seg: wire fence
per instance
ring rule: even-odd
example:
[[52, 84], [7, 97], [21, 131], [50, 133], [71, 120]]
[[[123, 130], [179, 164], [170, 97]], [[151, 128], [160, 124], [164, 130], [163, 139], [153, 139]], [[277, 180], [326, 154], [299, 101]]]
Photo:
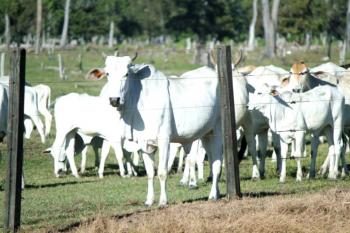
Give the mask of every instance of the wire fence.
[[[37, 183], [52, 183], [54, 178], [53, 172], [51, 174], [41, 175], [36, 175], [32, 168], [36, 166], [26, 166], [26, 162], [32, 164], [38, 161], [38, 153], [41, 153], [43, 149], [47, 148], [48, 144], [52, 142], [54, 138], [52, 134], [49, 138], [48, 143], [44, 144], [34, 143], [34, 140], [38, 140], [37, 132], [33, 132], [33, 138], [28, 140], [24, 147], [24, 152], [25, 174], [27, 172], [35, 178], [35, 182], [30, 176], [26, 178], [30, 184]], [[55, 96], [61, 96], [64, 91], [68, 93], [74, 91], [84, 91], [85, 93], [87, 87], [92, 88], [98, 92], [98, 91], [104, 83], [88, 80], [76, 80], [72, 79], [64, 80], [59, 80], [57, 76], [57, 80], [32, 81], [31, 84], [48, 84], [55, 92]], [[251, 171], [253, 164], [250, 156], [240, 164], [240, 168], [244, 170], [244, 173], [251, 174]], [[184, 111], [195, 111], [201, 108], [212, 108], [214, 107], [209, 105], [189, 106], [173, 107], [172, 110], [180, 109]], [[255, 75], [247, 74], [248, 79], [262, 79], [265, 77], [271, 77], [271, 74], [263, 74]], [[298, 101], [302, 104], [310, 103], [315, 104], [318, 102], [324, 102], [330, 100], [315, 99], [317, 100], [308, 100]], [[305, 129], [290, 129], [286, 130], [277, 130], [276, 133], [289, 132], [294, 132], [301, 131], [305, 132]], [[188, 79], [177, 77], [178, 79], [192, 81], [198, 79], [211, 79], [214, 77], [195, 77]], [[136, 111], [159, 111], [165, 108], [149, 108], [145, 107]], [[51, 156], [49, 157], [44, 157], [39, 160], [47, 160], [52, 167], [50, 169], [53, 171], [53, 160]], [[276, 81], [280, 77], [292, 75], [287, 71], [284, 73], [275, 75]], [[6, 157], [7, 153], [6, 148], [1, 148], [0, 151], [2, 157]], [[269, 147], [269, 156], [267, 156], [266, 163], [271, 163], [272, 159], [270, 155], [271, 149]], [[235, 103], [235, 106], [239, 107], [243, 106], [248, 108], [247, 103]], [[310, 156], [299, 158], [304, 162], [310, 161]], [[277, 104], [279, 103], [261, 102], [260, 105], [268, 105]], [[114, 160], [109, 160], [108, 165], [118, 163]], [[109, 171], [113, 170], [117, 173], [118, 168], [113, 166]], [[150, 78], [146, 81], [159, 81], [159, 79]], [[124, 109], [124, 112], [131, 112], [137, 110], [128, 109]], [[283, 159], [290, 161], [295, 159], [292, 157], [285, 158]], [[238, 78], [243, 76], [233, 74], [233, 78]], [[67, 88], [63, 91], [57, 91], [63, 86]], [[339, 99], [331, 99], [332, 102], [344, 100]], [[222, 135], [213, 135], [212, 133], [211, 137], [222, 137]], [[297, 101], [287, 101], [288, 104], [292, 104]], [[97, 173], [94, 169], [89, 175]], [[341, 71], [341, 73], [346, 74], [350, 71]], [[193, 87], [195, 96], [196, 85], [194, 85]], [[308, 64], [320, 64], [316, 63], [308, 62]], [[88, 156], [90, 157], [92, 151], [90, 151]], [[350, 99], [346, 99], [345, 101], [350, 102]], [[57, 180], [58, 183], [65, 181]], [[83, 76], [81, 73], [76, 76]], [[344, 78], [348, 78], [346, 77], [340, 77], [337, 79]], [[350, 126], [346, 126], [346, 129], [350, 128]], [[43, 165], [48, 163], [39, 163]], [[108, 157], [112, 157], [111, 153]], [[0, 160], [1, 164], [4, 160]], [[61, 149], [65, 149], [63, 146]], [[143, 165], [139, 166], [143, 168]], [[39, 114], [40, 118], [41, 114]]]

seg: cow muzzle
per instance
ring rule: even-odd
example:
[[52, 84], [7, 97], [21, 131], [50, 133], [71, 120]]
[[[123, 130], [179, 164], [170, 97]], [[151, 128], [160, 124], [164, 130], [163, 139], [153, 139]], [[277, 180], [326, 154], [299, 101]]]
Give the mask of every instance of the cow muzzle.
[[121, 106], [120, 101], [120, 97], [110, 97], [109, 99], [110, 103], [113, 107], [120, 108], [120, 104]]

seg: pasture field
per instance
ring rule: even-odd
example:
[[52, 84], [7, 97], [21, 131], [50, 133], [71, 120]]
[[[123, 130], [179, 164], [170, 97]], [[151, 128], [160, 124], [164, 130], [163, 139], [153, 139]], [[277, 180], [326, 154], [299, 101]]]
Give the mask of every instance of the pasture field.
[[[146, 198], [147, 182], [143, 166], [139, 167], [140, 177], [120, 178], [118, 168], [113, 152], [109, 157], [106, 164], [105, 179], [99, 179], [93, 165], [94, 159], [91, 151], [88, 153], [87, 170], [79, 180], [68, 174], [60, 178], [55, 178], [53, 172], [53, 159], [49, 156], [42, 153], [45, 148], [50, 147], [54, 139], [55, 129], [53, 122], [50, 135], [45, 145], [41, 144], [38, 133], [34, 131], [31, 139], [24, 141], [24, 170], [26, 187], [22, 194], [22, 231], [56, 231], [60, 229], [69, 230], [80, 222], [84, 222], [99, 216], [118, 216], [150, 209], [142, 205]], [[100, 53], [113, 54], [110, 50], [99, 48], [81, 48], [73, 50], [59, 51], [63, 57], [68, 80], [60, 80], [57, 71], [47, 68], [51, 66], [57, 66], [57, 55], [50, 55], [43, 53], [39, 55], [27, 54], [26, 78], [29, 83], [36, 84], [41, 83], [49, 85], [52, 91], [52, 102], [58, 96], [72, 92], [87, 93], [94, 95], [98, 94], [105, 81], [92, 81], [84, 79], [85, 73], [90, 69], [96, 67], [103, 67], [105, 61]], [[296, 163], [293, 159], [287, 161], [287, 179], [285, 184], [279, 184], [274, 164], [269, 157], [267, 163], [266, 179], [258, 181], [251, 181], [251, 160], [249, 156], [240, 164], [241, 186], [244, 197], [280, 197], [286, 194], [296, 194], [300, 196], [331, 189], [345, 189], [350, 187], [349, 177], [335, 181], [330, 181], [319, 176], [314, 180], [305, 179], [309, 165], [309, 157], [303, 160], [304, 181], [300, 182], [295, 182], [296, 170]], [[165, 53], [161, 47], [149, 47], [139, 50], [137, 63], [153, 62], [158, 69], [163, 71], [167, 74], [173, 74], [177, 75], [200, 66], [195, 64], [191, 64], [192, 54], [186, 54], [184, 50], [178, 47], [167, 49], [166, 55], [168, 60], [164, 62]], [[207, 198], [210, 188], [210, 184], [201, 182], [198, 189], [190, 190], [185, 187], [177, 186], [182, 174], [171, 173], [168, 182], [168, 192], [169, 204], [172, 209], [174, 204], [190, 202], [200, 203]], [[324, 51], [306, 53], [302, 52], [295, 53], [283, 59], [267, 60], [261, 59], [257, 54], [248, 54], [242, 66], [247, 65], [263, 65], [272, 64], [288, 69], [295, 60], [303, 60], [312, 67], [323, 62], [320, 61]], [[0, 219], [3, 219], [4, 187], [6, 169], [5, 165], [7, 155], [6, 146], [1, 144], [0, 175]], [[319, 167], [325, 156], [327, 151], [326, 145], [321, 145], [317, 162]], [[121, 47], [120, 53], [132, 56], [136, 48], [128, 47]], [[225, 195], [225, 175], [223, 171], [220, 183], [221, 194]], [[80, 53], [83, 57], [83, 71], [78, 73], [78, 63], [77, 58]], [[156, 198], [159, 198], [159, 190], [158, 179], [155, 184]], [[80, 154], [75, 158], [78, 166], [80, 161]], [[208, 175], [208, 163], [206, 162], [205, 175]], [[150, 208], [157, 209], [157, 204]], [[223, 205], [221, 200], [219, 206]]]

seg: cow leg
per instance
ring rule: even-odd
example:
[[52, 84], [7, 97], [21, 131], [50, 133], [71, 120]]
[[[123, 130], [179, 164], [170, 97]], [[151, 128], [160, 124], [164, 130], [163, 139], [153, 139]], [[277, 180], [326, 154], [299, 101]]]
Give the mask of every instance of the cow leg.
[[95, 161], [94, 165], [95, 163], [95, 168], [98, 168], [99, 166], [100, 161], [99, 156], [99, 150], [98, 146], [97, 146], [93, 144], [92, 143], [92, 147], [94, 152], [95, 157]]
[[170, 144], [169, 139], [167, 139], [163, 138], [162, 140], [158, 140], [159, 159], [158, 166], [158, 176], [160, 183], [160, 192], [159, 205], [162, 206], [166, 205], [167, 203], [166, 183], [167, 177], [167, 169], [169, 154], [169, 150]]
[[132, 153], [124, 149], [123, 148], [123, 153], [126, 161], [127, 171], [127, 176], [130, 177], [131, 177], [135, 172], [137, 176], [137, 174], [136, 171], [135, 171], [133, 162], [131, 158], [131, 155]]
[[252, 178], [253, 180], [261, 178], [260, 177], [258, 166], [256, 146], [256, 141], [252, 125], [243, 125], [243, 127], [244, 131], [248, 146], [248, 150], [252, 157], [253, 167], [252, 174]]
[[67, 158], [70, 166], [71, 172], [72, 170], [72, 175], [76, 177], [76, 178], [80, 178], [79, 177], [75, 163], [74, 156], [74, 152], [75, 136], [75, 132], [70, 132], [67, 136], [66, 138], [67, 142], [66, 152]]
[[139, 166], [140, 155], [138, 151], [134, 151], [132, 154], [132, 157], [133, 163], [135, 166]]
[[[222, 141], [221, 137], [219, 137], [211, 135], [207, 135], [206, 137], [202, 138], [202, 144], [206, 151], [208, 155], [209, 160], [212, 173], [212, 185], [210, 193], [208, 199], [210, 200], [214, 200], [218, 199], [220, 195], [218, 183], [219, 178], [221, 173], [222, 157]], [[214, 135], [221, 135], [221, 129], [217, 129], [214, 131]]]
[[184, 162], [185, 152], [183, 147], [181, 147], [179, 153], [179, 159], [177, 173], [181, 173], [183, 170], [183, 166]]
[[145, 202], [146, 207], [147, 206], [151, 206], [153, 204], [154, 200], [154, 186], [153, 182], [154, 178], [154, 162], [152, 158], [149, 154], [142, 152], [142, 155], [146, 171], [148, 179], [147, 198]]
[[47, 110], [45, 106], [39, 105], [38, 104], [38, 109], [40, 113], [44, 116], [45, 122], [45, 136], [48, 136], [49, 135], [52, 121], [52, 116], [48, 110]]
[[123, 160], [123, 152], [121, 144], [119, 142], [117, 143], [113, 143], [112, 146], [114, 150], [115, 154], [119, 167], [119, 169], [121, 177], [125, 178], [126, 177], [125, 172], [125, 170]]
[[85, 145], [83, 151], [82, 149], [81, 155], [82, 159], [81, 160], [81, 170], [80, 168], [81, 173], [84, 173], [85, 172], [86, 164], [87, 151], [88, 149], [87, 145]]
[[338, 145], [336, 147], [335, 143], [334, 138], [335, 140], [333, 129], [329, 127], [328, 127], [324, 129], [325, 136], [326, 136], [329, 147], [328, 151], [329, 161], [329, 166], [328, 179], [336, 179], [338, 167], [335, 168], [336, 162], [336, 156], [341, 153], [337, 153], [336, 150], [340, 149]]
[[284, 183], [286, 178], [286, 162], [288, 150], [288, 144], [283, 142], [280, 143], [281, 147], [281, 165], [280, 180], [278, 180], [282, 183]]
[[41, 120], [38, 115], [34, 115], [32, 116], [31, 117], [31, 118], [33, 122], [36, 127], [41, 138], [41, 142], [44, 143], [45, 143], [45, 141], [44, 126]]
[[186, 186], [188, 184], [190, 169], [190, 165], [189, 156], [190, 155], [186, 156], [185, 161], [185, 165], [183, 173], [182, 179], [181, 179], [179, 184], [182, 186]]
[[70, 131], [59, 128], [58, 129], [56, 132], [56, 135], [55, 140], [51, 148], [51, 152], [50, 152], [53, 157], [54, 161], [54, 173], [56, 177], [59, 177], [59, 171], [62, 170], [66, 170], [66, 166], [64, 162], [64, 161], [66, 158], [65, 147], [66, 149], [66, 134]]
[[341, 155], [342, 168], [342, 172], [341, 177], [345, 177], [349, 173], [347, 167], [346, 159], [345, 156], [346, 152], [346, 148], [349, 142], [346, 135], [344, 133], [343, 135], [343, 145]]
[[29, 139], [33, 130], [33, 123], [31, 119], [29, 118], [25, 118], [24, 120], [25, 136], [26, 139]]
[[339, 173], [338, 169], [339, 165], [339, 159], [341, 159], [342, 155], [342, 149], [344, 145], [343, 143], [342, 130], [339, 128], [335, 126], [333, 132], [334, 132], [333, 136], [334, 140], [334, 157], [335, 155], [334, 161], [334, 165], [333, 169], [334, 175], [334, 179], [336, 179]]
[[263, 178], [265, 177], [265, 159], [267, 146], [268, 142], [267, 131], [263, 133], [258, 135], [258, 142], [259, 146], [258, 155], [260, 159], [259, 169], [260, 177]]
[[122, 147], [120, 145], [114, 146], [116, 145], [112, 145], [113, 148], [115, 153], [116, 158], [119, 168], [120, 176], [124, 178], [126, 177], [124, 164], [123, 160], [123, 156], [124, 158]]
[[197, 152], [196, 150], [192, 151], [192, 149], [188, 157], [186, 158], [189, 160], [190, 178], [189, 183], [189, 187], [192, 188], [192, 189], [197, 187], [197, 183], [195, 169]]
[[176, 156], [178, 151], [178, 144], [176, 143], [171, 143], [170, 146], [169, 158], [168, 167], [168, 172], [171, 172], [172, 167]]
[[318, 150], [319, 143], [318, 135], [313, 134], [311, 138], [311, 159], [309, 175], [309, 179], [311, 179], [315, 178], [316, 174], [316, 158]]
[[101, 154], [101, 160], [99, 166], [98, 172], [99, 176], [99, 178], [103, 178], [104, 169], [105, 165], [105, 162], [109, 153], [110, 147], [110, 143], [105, 140], [104, 140], [102, 145]]
[[305, 132], [301, 131], [295, 133], [295, 142], [294, 147], [295, 145], [294, 151], [294, 155], [296, 160], [297, 166], [297, 170], [296, 181], [301, 181], [302, 179], [302, 172], [301, 159], [305, 150]]
[[198, 180], [204, 180], [204, 161], [206, 152], [203, 147], [200, 147], [197, 155], [197, 160], [196, 160], [198, 171]]

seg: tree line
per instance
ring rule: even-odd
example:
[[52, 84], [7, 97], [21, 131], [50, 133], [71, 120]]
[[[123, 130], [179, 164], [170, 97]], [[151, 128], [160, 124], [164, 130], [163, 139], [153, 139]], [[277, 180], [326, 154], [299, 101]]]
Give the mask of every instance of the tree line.
[[261, 38], [272, 56], [276, 41], [276, 34], [290, 41], [295, 41], [299, 43], [308, 43], [308, 40], [317, 40], [323, 35], [330, 45], [333, 40], [347, 40], [350, 29], [349, 22], [350, 18], [349, 8], [350, 0], [296, 0], [292, 1], [280, 0], [169, 0], [39, 0], [0, 0], [0, 30], [3, 34], [1, 38], [2, 43], [16, 42], [21, 44], [28, 35], [38, 38], [36, 46], [40, 46], [40, 38], [60, 38], [61, 47], [71, 40], [79, 40], [90, 41], [97, 36], [113, 39], [119, 42], [129, 38], [137, 38], [151, 41], [156, 39], [161, 40], [167, 37], [178, 40], [188, 37], [200, 42], [211, 40], [232, 40], [236, 42], [249, 41], [250, 46], [254, 46], [255, 38]]

